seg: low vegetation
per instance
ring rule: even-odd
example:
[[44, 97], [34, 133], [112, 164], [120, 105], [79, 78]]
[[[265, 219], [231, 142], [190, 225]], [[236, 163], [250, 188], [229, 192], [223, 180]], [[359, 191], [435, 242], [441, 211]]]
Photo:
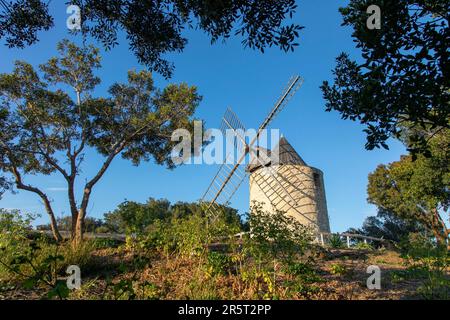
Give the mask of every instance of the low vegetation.
[[[143, 223], [136, 220], [124, 224], [127, 236], [123, 243], [108, 239], [91, 239], [76, 247], [70, 240], [56, 243], [52, 237], [32, 230], [31, 223], [35, 217], [5, 210], [0, 210], [0, 299], [226, 299], [398, 299], [402, 298], [449, 299], [449, 252], [423, 235], [414, 234], [394, 251], [383, 248], [369, 248], [367, 244], [344, 249], [335, 238], [325, 248], [316, 244], [311, 231], [280, 212], [268, 215], [258, 203], [254, 204], [245, 224], [241, 222], [235, 211], [224, 210], [213, 218], [205, 216], [199, 206], [194, 204], [167, 204], [165, 213]], [[382, 290], [370, 290], [366, 288], [367, 266], [377, 264], [382, 270]], [[71, 265], [80, 266], [82, 283], [80, 289], [68, 290], [66, 269]], [[120, 216], [131, 205], [127, 202], [107, 217]], [[142, 206], [148, 209], [161, 204], [162, 200], [151, 200]], [[252, 233], [240, 233], [240, 237], [233, 236], [249, 227]]]

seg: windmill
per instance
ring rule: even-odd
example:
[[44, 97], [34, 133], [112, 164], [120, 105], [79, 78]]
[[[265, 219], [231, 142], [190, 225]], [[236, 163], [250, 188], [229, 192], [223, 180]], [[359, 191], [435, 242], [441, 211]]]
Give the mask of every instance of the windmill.
[[[236, 133], [235, 148], [240, 151], [238, 158], [234, 165], [230, 164], [229, 158], [232, 154], [227, 154], [226, 161], [222, 164], [209, 185], [201, 200], [202, 205], [207, 214], [214, 218], [230, 201], [250, 171], [242, 168], [244, 161], [249, 153], [258, 154], [253, 159], [258, 166], [264, 167], [266, 175], [260, 175], [255, 181], [259, 188], [274, 206], [281, 202], [292, 211], [295, 211], [311, 224], [318, 224], [300, 210], [299, 205], [298, 192], [297, 198], [292, 195], [292, 188], [302, 188], [302, 182], [293, 183], [271, 166], [266, 165], [271, 161], [267, 153], [258, 151], [257, 142], [264, 129], [266, 129], [275, 118], [285, 107], [301, 86], [304, 80], [299, 76], [294, 76], [290, 80], [280, 97], [259, 127], [256, 134], [250, 142], [246, 143], [245, 138], [238, 132], [244, 132], [245, 128], [234, 112], [228, 108], [223, 116], [221, 130], [234, 130]], [[266, 179], [270, 176], [270, 180]], [[305, 197], [309, 195], [304, 194]]]

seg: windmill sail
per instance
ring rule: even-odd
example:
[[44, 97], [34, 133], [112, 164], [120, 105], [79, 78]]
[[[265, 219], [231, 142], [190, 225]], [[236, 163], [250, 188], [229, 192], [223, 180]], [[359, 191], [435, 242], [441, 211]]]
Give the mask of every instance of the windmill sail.
[[[262, 132], [284, 108], [300, 87], [304, 81], [298, 76], [294, 76], [289, 82], [287, 86], [278, 100], [267, 116], [259, 127], [255, 137], [247, 145], [244, 137], [237, 137], [235, 146], [241, 153], [234, 165], [230, 165], [226, 161], [221, 166], [210, 184], [201, 201], [204, 206], [205, 211], [210, 214], [214, 214], [225, 205], [227, 205], [247, 175], [246, 171], [240, 167], [243, 163], [248, 153], [252, 150]], [[230, 129], [235, 130], [241, 129], [245, 131], [244, 127], [235, 114], [229, 108], [225, 114], [222, 121], [222, 130]], [[229, 158], [228, 154], [226, 160], [233, 160]]]

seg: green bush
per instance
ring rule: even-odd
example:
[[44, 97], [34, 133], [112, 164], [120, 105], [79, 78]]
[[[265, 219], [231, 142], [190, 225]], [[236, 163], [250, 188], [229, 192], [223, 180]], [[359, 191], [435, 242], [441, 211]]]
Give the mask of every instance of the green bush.
[[364, 242], [358, 242], [354, 247], [355, 249], [366, 250], [372, 250], [373, 248], [371, 244]]
[[420, 234], [411, 234], [408, 238], [400, 244], [401, 254], [404, 259], [407, 269], [402, 275], [393, 275], [397, 280], [408, 279], [421, 279], [423, 284], [418, 289], [418, 293], [422, 295], [425, 299], [450, 299], [450, 278], [448, 274], [448, 270], [450, 266], [450, 253], [445, 246], [439, 246], [430, 238]]
[[227, 255], [223, 253], [217, 252], [208, 252], [207, 259], [207, 265], [208, 273], [211, 275], [221, 275], [226, 274], [229, 269], [231, 265], [231, 258]]
[[260, 263], [270, 262], [276, 259], [288, 263], [303, 255], [307, 250], [312, 248], [311, 244], [313, 239], [312, 231], [293, 218], [281, 211], [277, 211], [273, 213], [264, 211], [262, 205], [256, 202], [251, 206], [251, 211], [248, 218], [251, 231], [244, 244], [248, 252]]
[[15, 276], [8, 267], [9, 262], [13, 260], [17, 257], [29, 253], [30, 249], [30, 243], [29, 236], [32, 229], [31, 224], [35, 217], [29, 214], [22, 214], [17, 210], [10, 210], [0, 209], [0, 248], [1, 252], [0, 259], [0, 277], [5, 278]]
[[61, 299], [65, 298], [69, 295], [69, 291], [63, 279], [66, 275], [65, 271], [69, 265], [78, 265], [82, 270], [86, 270], [91, 266], [92, 256], [95, 245], [93, 241], [86, 241], [75, 248], [71, 243], [65, 243], [57, 244], [52, 240], [45, 236], [34, 233], [30, 227], [34, 217], [29, 215], [22, 216], [19, 211], [12, 211], [0, 210], [0, 272], [1, 277], [9, 281], [17, 282], [27, 289], [46, 288], [46, 293], [45, 297], [50, 298], [57, 297]]
[[331, 234], [328, 240], [328, 245], [332, 248], [336, 249], [343, 248], [344, 246], [342, 239], [341, 241], [341, 236], [338, 234]]
[[347, 274], [348, 270], [346, 266], [342, 264], [336, 263], [332, 264], [331, 263], [330, 270], [331, 274], [338, 275], [342, 275], [340, 276]]

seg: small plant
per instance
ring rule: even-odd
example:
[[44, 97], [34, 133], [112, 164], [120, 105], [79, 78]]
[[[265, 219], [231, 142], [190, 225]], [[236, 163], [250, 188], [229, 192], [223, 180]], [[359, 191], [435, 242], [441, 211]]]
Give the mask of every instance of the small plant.
[[337, 263], [333, 263], [335, 264], [331, 264], [330, 269], [330, 273], [335, 275], [339, 275], [343, 276], [343, 275], [347, 274], [348, 271], [345, 265]]
[[373, 249], [372, 245], [368, 244], [370, 243], [362, 242], [358, 242], [354, 247], [355, 249], [364, 250], [371, 250]]
[[447, 272], [450, 265], [450, 251], [445, 247], [436, 245], [431, 239], [420, 234], [411, 234], [407, 240], [402, 242], [400, 246], [407, 270], [400, 275], [394, 275], [396, 281], [400, 281], [404, 279], [420, 279], [424, 282], [418, 289], [418, 293], [422, 295], [425, 299], [450, 299], [450, 278]]
[[271, 273], [265, 270], [259, 271], [255, 269], [250, 269], [241, 273], [241, 279], [248, 287], [253, 293], [254, 298], [259, 299], [277, 299], [276, 288], [276, 284]]
[[328, 242], [328, 243], [331, 248], [338, 249], [343, 247], [344, 245], [339, 234], [333, 234], [329, 237]]
[[[65, 257], [59, 254], [57, 246], [41, 249], [39, 244], [32, 242], [29, 246], [28, 250], [18, 253], [8, 260], [0, 260], [0, 264], [11, 273], [15, 275], [25, 289], [33, 289], [38, 287], [42, 287], [47, 289], [46, 297], [50, 299], [56, 297], [60, 299], [64, 299], [68, 297], [70, 292], [68, 288], [65, 280], [60, 279], [60, 271]], [[0, 252], [5, 251], [5, 248], [0, 248]]]
[[230, 268], [231, 264], [231, 258], [225, 254], [218, 252], [208, 252], [207, 259], [207, 271], [209, 275], [221, 275], [226, 274], [227, 270]]

